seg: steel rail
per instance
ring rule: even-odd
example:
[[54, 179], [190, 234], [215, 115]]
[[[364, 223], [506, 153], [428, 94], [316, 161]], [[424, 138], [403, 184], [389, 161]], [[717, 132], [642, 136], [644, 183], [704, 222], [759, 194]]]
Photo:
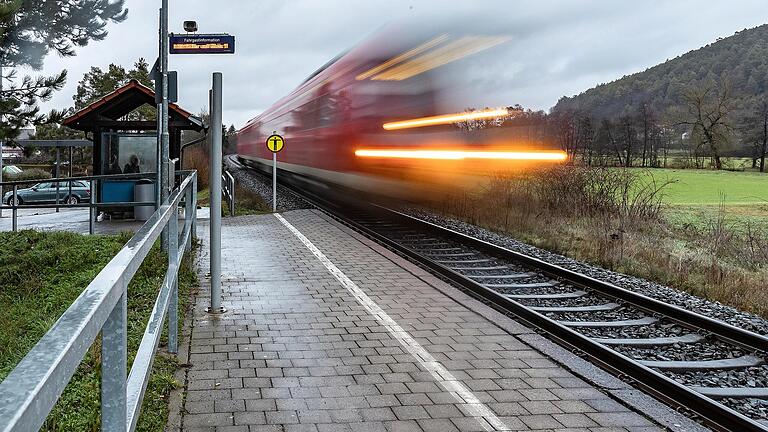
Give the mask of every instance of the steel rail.
[[[513, 315], [542, 330], [561, 344], [583, 353], [596, 363], [608, 371], [631, 378], [639, 386], [662, 401], [690, 410], [705, 420], [711, 428], [722, 431], [768, 432], [767, 426], [677, 382], [654, 370], [515, 301], [443, 265], [356, 221], [349, 214], [349, 206], [340, 206], [304, 188], [294, 187], [293, 182], [284, 182], [290, 190], [333, 218], [427, 269], [442, 278], [449, 281], [473, 297], [508, 315]], [[525, 264], [579, 286], [597, 290], [607, 295], [619, 298], [647, 310], [654, 308], [673, 319], [691, 326], [699, 327], [755, 349], [764, 350], [768, 341], [766, 337], [642, 295], [535, 258], [486, 242], [379, 205], [372, 204], [373, 208], [386, 219], [395, 219], [404, 224], [454, 239], [477, 248], [490, 255]]]
[[563, 279], [571, 284], [594, 290], [611, 297], [617, 298], [653, 313], [658, 313], [679, 322], [703, 329], [722, 337], [759, 351], [768, 352], [768, 337], [700, 314], [617, 286], [536, 258], [514, 251], [505, 248], [423, 220], [377, 205], [380, 210], [388, 212], [407, 224], [416, 225], [475, 248], [490, 255], [503, 259], [515, 261], [534, 268], [553, 277]]

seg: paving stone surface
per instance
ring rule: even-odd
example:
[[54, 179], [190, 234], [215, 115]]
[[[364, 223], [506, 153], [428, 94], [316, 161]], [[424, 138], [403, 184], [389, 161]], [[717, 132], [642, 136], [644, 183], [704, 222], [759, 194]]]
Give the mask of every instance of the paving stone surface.
[[[189, 364], [181, 424], [182, 431], [437, 431], [441, 432], [495, 430], [479, 413], [485, 409], [508, 430], [597, 431], [643, 431], [662, 430], [653, 423], [562, 368], [506, 330], [444, 295], [415, 272], [367, 245], [314, 210], [300, 210], [282, 214], [404, 332], [399, 333], [371, 313], [285, 225], [272, 215], [225, 218], [222, 230], [223, 304], [229, 311], [218, 318], [206, 314], [208, 283], [207, 226], [202, 222], [198, 233], [204, 242], [198, 263], [203, 285], [195, 303], [189, 338]], [[457, 384], [477, 400], [468, 404], [432, 372], [438, 365], [448, 371]], [[414, 341], [429, 354], [413, 355], [415, 348], [403, 346], [403, 338]]]

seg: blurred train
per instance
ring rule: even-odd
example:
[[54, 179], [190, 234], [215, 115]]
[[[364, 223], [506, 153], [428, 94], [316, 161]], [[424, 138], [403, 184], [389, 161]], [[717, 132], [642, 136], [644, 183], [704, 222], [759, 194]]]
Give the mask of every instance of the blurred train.
[[411, 21], [386, 28], [364, 42], [333, 59], [310, 76], [297, 88], [240, 129], [237, 136], [237, 149], [241, 162], [267, 171], [271, 170], [272, 156], [265, 143], [268, 136], [276, 132], [285, 138], [285, 146], [278, 156], [278, 168], [309, 179], [389, 196], [425, 197], [438, 190], [471, 186], [484, 176], [500, 171], [534, 165], [557, 163], [565, 160], [566, 155], [525, 129], [525, 112], [518, 108], [488, 108], [483, 105], [472, 105], [467, 93], [481, 58], [497, 59], [510, 37], [494, 32], [468, 34], [445, 26], [429, 25], [414, 26]]

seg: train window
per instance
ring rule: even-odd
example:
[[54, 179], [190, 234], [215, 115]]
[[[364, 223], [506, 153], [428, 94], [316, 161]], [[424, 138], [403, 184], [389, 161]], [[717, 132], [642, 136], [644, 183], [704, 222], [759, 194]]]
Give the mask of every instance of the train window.
[[318, 127], [327, 127], [332, 126], [336, 122], [338, 106], [336, 97], [330, 94], [326, 94], [320, 97], [318, 109]]

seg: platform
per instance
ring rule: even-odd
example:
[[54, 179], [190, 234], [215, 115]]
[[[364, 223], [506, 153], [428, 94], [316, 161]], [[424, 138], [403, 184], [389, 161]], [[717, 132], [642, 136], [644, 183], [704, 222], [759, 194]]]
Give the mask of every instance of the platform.
[[600, 390], [553, 361], [539, 349], [556, 352], [559, 348], [541, 343], [538, 350], [525, 341], [545, 340], [521, 325], [483, 305], [315, 210], [299, 210], [282, 214], [224, 218], [222, 232], [223, 305], [229, 312], [217, 318], [203, 312], [208, 303], [207, 221], [201, 221], [198, 232], [204, 243], [197, 260], [202, 283], [185, 331], [186, 344], [181, 358], [188, 363], [181, 410], [171, 418], [169, 429], [188, 431], [472, 431], [497, 430], [638, 431], [663, 430], [655, 423], [610, 395], [611, 384]]
[[[69, 231], [84, 234], [89, 234], [89, 208], [62, 208], [58, 213], [54, 209], [22, 208], [18, 210], [17, 230], [33, 229], [43, 231]], [[112, 234], [122, 232], [135, 232], [145, 223], [141, 221], [114, 219], [116, 220], [100, 221], [94, 225], [94, 233], [99, 234]], [[4, 209], [3, 216], [0, 220], [0, 231], [12, 231], [12, 210]]]

